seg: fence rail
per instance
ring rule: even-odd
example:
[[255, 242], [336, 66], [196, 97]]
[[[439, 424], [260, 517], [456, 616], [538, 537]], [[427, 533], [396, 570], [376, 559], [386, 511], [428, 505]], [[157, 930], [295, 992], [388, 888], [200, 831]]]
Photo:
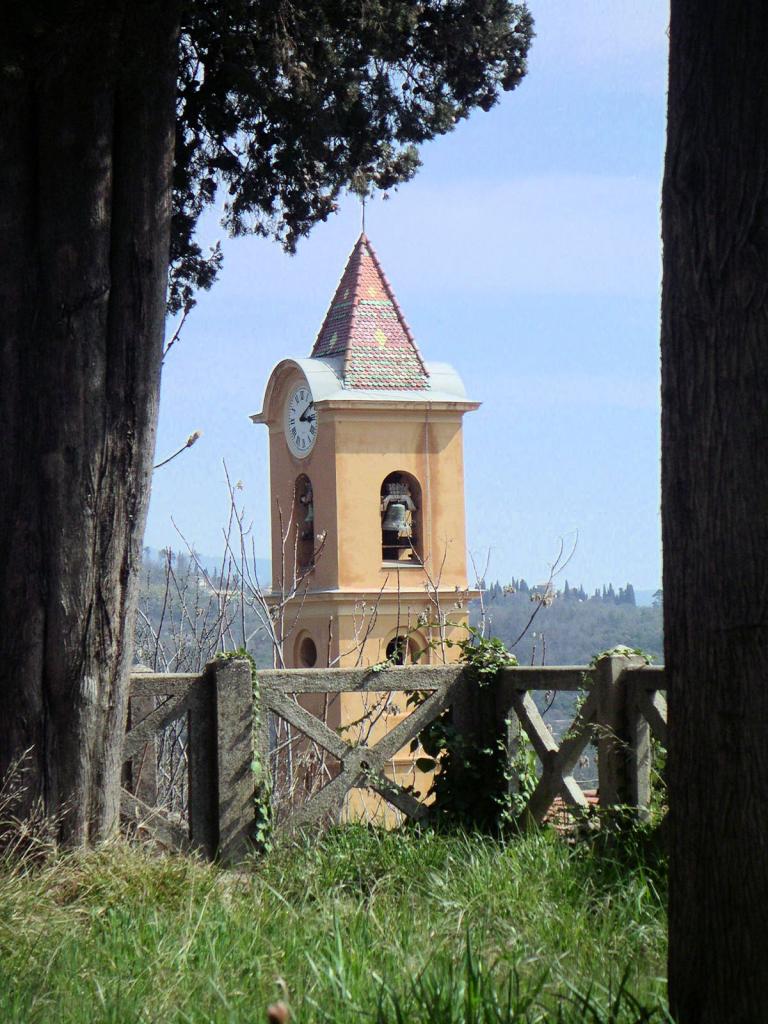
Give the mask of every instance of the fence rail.
[[[415, 741], [424, 728], [449, 709], [457, 730], [482, 742], [504, 741], [512, 759], [526, 737], [541, 764], [540, 776], [520, 818], [522, 825], [541, 824], [558, 798], [571, 808], [585, 808], [590, 802], [574, 776], [575, 767], [589, 742], [597, 746], [599, 805], [632, 807], [642, 820], [650, 811], [652, 737], [667, 745], [664, 668], [648, 667], [639, 658], [610, 656], [595, 666], [519, 667], [504, 669], [496, 680], [491, 706], [460, 666], [410, 666], [385, 669], [261, 670], [255, 709], [248, 663], [222, 660], [208, 665], [202, 675], [136, 673], [131, 680], [129, 725], [124, 750], [123, 816], [169, 845], [233, 861], [246, 850], [254, 819], [254, 778], [251, 767], [255, 748], [260, 765], [267, 766], [275, 745], [274, 716], [334, 760], [334, 768], [316, 791], [292, 802], [279, 826], [282, 831], [338, 819], [347, 794], [358, 786], [370, 789], [404, 816], [418, 821], [430, 812], [428, 806], [391, 777], [389, 768], [396, 753]], [[374, 742], [351, 742], [305, 705], [307, 696], [344, 694], [422, 694], [422, 702]], [[532, 696], [535, 691], [582, 693], [580, 705], [558, 743]], [[175, 806], [160, 778], [175, 767], [181, 806]], [[163, 762], [169, 729], [179, 747], [175, 761]]]
[[[339, 767], [333, 778], [289, 812], [279, 826], [284, 829], [330, 820], [339, 814], [348, 791], [361, 785], [374, 791], [403, 814], [417, 821], [428, 813], [426, 805], [385, 774], [387, 763], [431, 722], [450, 707], [455, 728], [484, 742], [494, 742], [502, 735], [513, 758], [524, 735], [529, 741], [541, 765], [540, 779], [522, 814], [521, 823], [541, 824], [558, 796], [567, 806], [585, 809], [590, 801], [572, 774], [586, 746], [594, 740], [598, 751], [598, 793], [601, 806], [633, 806], [641, 818], [647, 817], [650, 803], [651, 733], [666, 744], [666, 704], [660, 691], [664, 688], [664, 669], [645, 666], [643, 659], [622, 657], [604, 657], [593, 670], [583, 666], [517, 667], [501, 671], [495, 691], [495, 705], [490, 711], [461, 667], [399, 667], [377, 672], [370, 669], [330, 670], [273, 670], [260, 672], [261, 761], [266, 764], [270, 746], [269, 713], [277, 715], [334, 758]], [[325, 693], [407, 693], [432, 692], [406, 719], [371, 746], [350, 744], [301, 704], [299, 695]], [[558, 744], [530, 694], [534, 691], [584, 693], [584, 701]]]
[[[280, 826], [289, 830], [303, 825], [338, 819], [349, 790], [362, 786], [372, 790], [401, 813], [414, 820], [424, 818], [428, 808], [386, 773], [386, 769], [398, 751], [417, 738], [419, 733], [453, 703], [465, 684], [463, 672], [453, 667], [403, 667], [379, 672], [370, 669], [330, 670], [272, 670], [259, 673], [260, 724], [259, 737], [259, 753], [262, 764], [268, 763], [271, 743], [270, 714], [277, 715], [334, 758], [338, 765], [333, 778], [307, 799], [292, 808]], [[295, 695], [325, 693], [415, 693], [430, 693], [408, 716], [372, 745], [351, 743], [300, 704]]]

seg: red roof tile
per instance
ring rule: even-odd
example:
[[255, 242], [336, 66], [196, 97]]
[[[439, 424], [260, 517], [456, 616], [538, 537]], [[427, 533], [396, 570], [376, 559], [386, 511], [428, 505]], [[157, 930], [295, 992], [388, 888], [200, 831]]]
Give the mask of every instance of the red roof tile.
[[343, 385], [348, 388], [418, 390], [428, 387], [428, 372], [388, 281], [365, 234], [361, 234], [353, 249], [311, 353], [312, 357], [343, 356]]

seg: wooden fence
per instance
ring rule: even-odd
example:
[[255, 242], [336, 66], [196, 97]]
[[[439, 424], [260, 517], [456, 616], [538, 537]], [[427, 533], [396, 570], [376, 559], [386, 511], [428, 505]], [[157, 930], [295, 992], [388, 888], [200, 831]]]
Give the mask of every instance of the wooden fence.
[[[268, 766], [275, 736], [275, 715], [334, 759], [335, 769], [319, 789], [292, 804], [279, 826], [283, 831], [338, 819], [347, 794], [356, 787], [367, 787], [408, 818], [419, 820], [429, 812], [426, 805], [391, 778], [389, 767], [396, 753], [417, 738], [422, 729], [450, 707], [456, 728], [489, 742], [502, 736], [512, 759], [523, 736], [527, 737], [541, 765], [540, 779], [523, 812], [522, 823], [541, 823], [558, 797], [570, 808], [586, 808], [588, 801], [573, 772], [588, 743], [596, 742], [600, 806], [629, 806], [642, 818], [649, 813], [652, 735], [666, 746], [666, 710], [663, 668], [647, 667], [640, 658], [604, 657], [593, 670], [582, 667], [519, 667], [502, 670], [491, 709], [460, 667], [401, 667], [377, 671], [369, 669], [260, 670], [255, 709], [248, 664], [237, 661], [212, 662], [201, 676], [137, 674], [132, 677], [129, 726], [123, 755], [126, 762], [123, 815], [167, 844], [233, 861], [245, 851], [253, 824], [255, 779], [251, 767], [255, 748], [260, 765]], [[424, 694], [422, 702], [388, 732], [371, 743], [351, 743], [301, 703], [302, 695], [347, 693]], [[580, 708], [558, 744], [531, 695], [535, 692], [582, 692]], [[160, 778], [176, 765], [182, 777], [181, 806], [175, 808]], [[169, 728], [184, 740], [184, 755], [167, 751]]]
[[166, 846], [184, 851], [191, 850], [229, 862], [240, 858], [247, 850], [254, 819], [253, 734], [253, 697], [249, 663], [241, 660], [221, 660], [210, 663], [201, 675], [137, 672], [130, 678], [129, 717], [123, 752], [124, 768], [121, 813], [125, 823], [150, 835]]

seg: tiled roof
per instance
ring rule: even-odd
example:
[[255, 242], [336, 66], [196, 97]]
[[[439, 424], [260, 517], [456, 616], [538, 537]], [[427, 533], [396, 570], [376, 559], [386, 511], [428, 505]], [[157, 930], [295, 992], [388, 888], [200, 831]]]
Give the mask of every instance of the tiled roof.
[[361, 234], [353, 249], [312, 351], [311, 357], [343, 356], [343, 385], [348, 388], [418, 390], [428, 387], [428, 372], [388, 281], [365, 234]]

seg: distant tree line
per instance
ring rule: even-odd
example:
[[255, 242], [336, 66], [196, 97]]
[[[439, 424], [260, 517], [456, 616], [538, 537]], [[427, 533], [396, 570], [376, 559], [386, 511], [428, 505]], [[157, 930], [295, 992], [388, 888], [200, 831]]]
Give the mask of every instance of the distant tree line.
[[484, 614], [488, 633], [500, 638], [516, 655], [521, 664], [587, 664], [595, 654], [620, 644], [647, 651], [658, 664], [663, 660], [662, 609], [660, 595], [654, 598], [653, 607], [637, 607], [633, 585], [629, 583], [617, 590], [611, 585], [601, 586], [588, 596], [583, 586], [572, 586], [566, 582], [561, 590], [529, 585], [524, 579], [513, 579], [505, 584], [496, 581], [484, 587], [483, 605], [474, 601], [470, 610], [471, 622], [479, 624]]
[[553, 597], [560, 598], [564, 600], [589, 601], [636, 606], [635, 592], [632, 584], [628, 582], [625, 587], [620, 587], [617, 593], [614, 588], [612, 583], [596, 588], [593, 594], [588, 595], [582, 584], [571, 587], [566, 579], [562, 590], [552, 592], [548, 587], [538, 585], [530, 586], [524, 578], [517, 579], [513, 577], [509, 583], [503, 584], [498, 581], [491, 583], [487, 588], [486, 592], [489, 600], [495, 600], [502, 596], [517, 593], [536, 596], [543, 594], [545, 590]]

